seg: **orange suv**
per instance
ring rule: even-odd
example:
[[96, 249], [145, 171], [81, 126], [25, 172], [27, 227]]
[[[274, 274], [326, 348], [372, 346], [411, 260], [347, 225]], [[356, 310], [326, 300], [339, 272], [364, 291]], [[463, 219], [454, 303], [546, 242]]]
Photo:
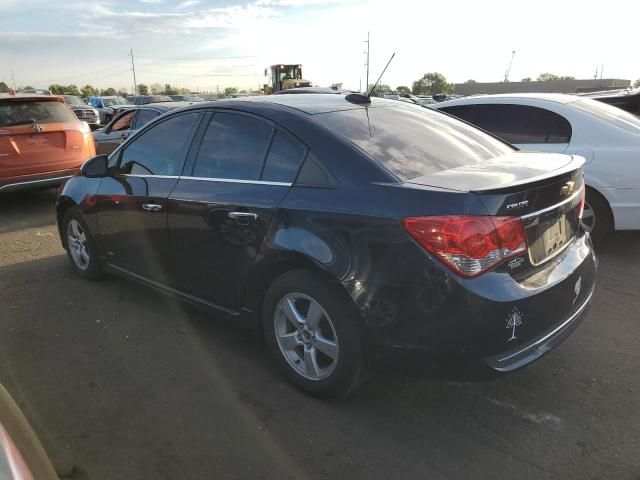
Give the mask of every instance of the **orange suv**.
[[89, 126], [84, 122], [77, 119], [62, 97], [45, 95], [9, 93], [0, 95], [0, 193], [12, 190], [27, 188], [54, 186], [58, 185], [77, 172], [84, 161], [95, 155], [95, 147]]

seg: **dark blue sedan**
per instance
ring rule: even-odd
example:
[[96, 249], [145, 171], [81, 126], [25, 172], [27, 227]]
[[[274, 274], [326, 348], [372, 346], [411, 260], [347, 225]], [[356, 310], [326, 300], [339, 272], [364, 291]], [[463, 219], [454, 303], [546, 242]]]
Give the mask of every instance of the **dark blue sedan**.
[[109, 271], [202, 306], [259, 322], [269, 348], [289, 379], [303, 390], [319, 396], [337, 396], [349, 392], [365, 378], [370, 359], [377, 351], [411, 351], [426, 361], [434, 355], [460, 356], [490, 371], [510, 371], [534, 361], [565, 338], [583, 318], [593, 294], [596, 262], [589, 236], [580, 225], [584, 203], [583, 158], [556, 154], [524, 153], [474, 127], [443, 113], [396, 101], [366, 98], [359, 94], [270, 96], [197, 104], [169, 112], [144, 126], [108, 156], [95, 156], [65, 186], [56, 202], [60, 235], [75, 272], [89, 280]]

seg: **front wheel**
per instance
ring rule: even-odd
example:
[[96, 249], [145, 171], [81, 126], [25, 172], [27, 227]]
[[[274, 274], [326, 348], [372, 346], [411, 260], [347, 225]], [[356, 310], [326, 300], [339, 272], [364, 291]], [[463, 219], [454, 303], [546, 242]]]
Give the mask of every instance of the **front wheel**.
[[95, 279], [100, 277], [102, 273], [99, 263], [96, 247], [90, 232], [78, 208], [72, 207], [65, 214], [63, 218], [63, 231], [67, 253], [71, 264], [76, 274], [87, 279]]
[[315, 396], [327, 398], [345, 395], [360, 384], [364, 371], [363, 344], [355, 308], [343, 291], [307, 271], [297, 270], [282, 275], [271, 285], [266, 294], [263, 311], [263, 328], [267, 344], [272, 354], [291, 382], [302, 390]]

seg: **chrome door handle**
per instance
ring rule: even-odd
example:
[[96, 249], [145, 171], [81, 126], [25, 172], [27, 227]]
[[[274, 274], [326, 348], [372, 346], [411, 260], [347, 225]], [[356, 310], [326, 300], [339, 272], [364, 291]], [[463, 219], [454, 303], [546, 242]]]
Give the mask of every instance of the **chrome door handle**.
[[229, 212], [228, 215], [229, 218], [236, 220], [253, 221], [257, 220], [258, 216], [258, 215], [254, 213], [244, 212]]
[[163, 207], [159, 204], [145, 203], [141, 205], [141, 208], [146, 211], [153, 212], [157, 212], [161, 211]]

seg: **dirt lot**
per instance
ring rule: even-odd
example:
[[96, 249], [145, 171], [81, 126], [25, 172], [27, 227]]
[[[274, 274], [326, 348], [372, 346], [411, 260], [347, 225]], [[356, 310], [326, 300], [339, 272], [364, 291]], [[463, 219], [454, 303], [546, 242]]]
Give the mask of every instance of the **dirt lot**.
[[61, 474], [80, 479], [260, 479], [348, 478], [353, 479], [640, 479], [640, 233], [617, 233], [600, 255], [599, 281], [591, 314], [566, 342], [530, 367], [499, 379], [480, 383], [443, 382], [422, 377], [378, 376], [349, 399], [326, 403], [306, 397], [288, 385], [268, 359], [261, 343], [229, 319], [207, 315], [129, 282], [114, 278], [96, 283], [83, 282], [72, 274], [58, 239], [53, 217], [54, 192], [39, 192], [0, 196], [0, 380], [19, 402]]

